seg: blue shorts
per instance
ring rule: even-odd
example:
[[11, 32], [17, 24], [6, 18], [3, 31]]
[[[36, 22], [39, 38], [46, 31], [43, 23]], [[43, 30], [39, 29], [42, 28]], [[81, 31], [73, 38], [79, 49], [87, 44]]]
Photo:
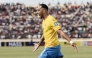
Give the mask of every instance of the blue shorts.
[[58, 46], [45, 48], [41, 54], [40, 54], [39, 58], [61, 58], [59, 57], [63, 56], [61, 52], [60, 51], [61, 48], [59, 44]]

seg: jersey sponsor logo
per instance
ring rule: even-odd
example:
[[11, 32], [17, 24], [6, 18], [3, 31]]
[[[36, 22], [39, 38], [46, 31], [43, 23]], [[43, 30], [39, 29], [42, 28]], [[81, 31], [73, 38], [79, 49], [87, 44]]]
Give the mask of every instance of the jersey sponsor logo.
[[55, 24], [53, 25], [58, 26], [58, 23], [56, 22], [53, 23]]

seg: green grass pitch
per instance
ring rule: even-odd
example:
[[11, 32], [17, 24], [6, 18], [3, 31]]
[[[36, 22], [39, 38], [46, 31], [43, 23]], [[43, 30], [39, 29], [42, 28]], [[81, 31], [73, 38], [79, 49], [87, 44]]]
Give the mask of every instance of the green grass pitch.
[[[45, 47], [41, 47], [35, 52], [32, 51], [33, 47], [32, 46], [30, 47], [0, 47], [0, 58], [38, 58], [38, 57], [44, 48]], [[72, 47], [73, 46], [62, 46], [62, 49], [61, 50], [64, 55], [64, 58], [92, 58], [92, 46], [88, 47], [84, 46], [86, 47], [80, 46], [78, 48], [78, 50], [80, 51], [76, 52], [75, 51]]]

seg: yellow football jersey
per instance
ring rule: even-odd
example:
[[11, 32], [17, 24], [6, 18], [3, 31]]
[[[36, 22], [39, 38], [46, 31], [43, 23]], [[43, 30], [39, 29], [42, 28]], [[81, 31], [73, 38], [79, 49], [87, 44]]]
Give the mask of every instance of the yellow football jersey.
[[57, 36], [57, 32], [56, 31], [61, 28], [59, 24], [55, 18], [53, 16], [49, 15], [44, 21], [43, 19], [42, 26], [43, 32], [45, 43], [45, 47], [53, 47], [59, 45], [58, 37]]

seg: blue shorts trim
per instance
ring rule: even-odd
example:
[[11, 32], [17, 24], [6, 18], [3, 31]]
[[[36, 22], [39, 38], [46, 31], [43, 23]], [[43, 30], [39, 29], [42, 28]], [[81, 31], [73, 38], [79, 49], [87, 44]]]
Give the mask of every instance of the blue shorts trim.
[[58, 57], [63, 56], [61, 52], [60, 51], [61, 48], [59, 44], [58, 46], [45, 48], [41, 54], [40, 54], [39, 58], [60, 58]]

